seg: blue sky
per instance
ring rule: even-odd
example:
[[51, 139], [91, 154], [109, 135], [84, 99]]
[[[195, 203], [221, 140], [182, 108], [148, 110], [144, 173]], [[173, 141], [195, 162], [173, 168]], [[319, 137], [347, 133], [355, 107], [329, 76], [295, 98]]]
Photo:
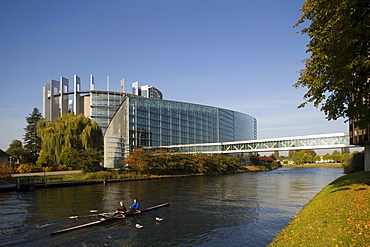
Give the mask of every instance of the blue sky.
[[0, 0], [0, 87], [0, 148], [6, 150], [13, 139], [23, 140], [26, 118], [35, 107], [42, 111], [42, 85], [63, 76], [73, 81], [73, 75], [77, 74], [82, 80], [82, 89], [89, 89], [89, 75], [94, 74], [96, 89], [106, 89], [106, 77], [110, 76], [110, 90], [119, 92], [119, 80], [126, 78], [126, 88], [130, 89], [132, 82], [139, 81], [140, 85], [148, 84], [156, 87], [162, 91], [166, 99], [215, 106], [240, 111], [258, 119], [258, 139], [341, 132], [348, 132], [348, 127], [344, 120], [327, 121], [323, 113], [311, 105], [298, 109], [306, 89], [296, 89], [292, 86], [297, 80], [299, 70], [303, 68], [302, 60], [309, 56], [305, 53], [308, 37], [295, 33], [301, 29], [292, 27], [298, 19], [303, 0], [139, 0], [84, 1], [56, 0]]

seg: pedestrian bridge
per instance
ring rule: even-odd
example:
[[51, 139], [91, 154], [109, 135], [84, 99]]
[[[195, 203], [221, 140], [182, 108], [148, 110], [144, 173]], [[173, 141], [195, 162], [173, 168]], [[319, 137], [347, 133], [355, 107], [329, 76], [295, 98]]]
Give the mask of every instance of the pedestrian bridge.
[[330, 134], [313, 135], [278, 138], [254, 140], [230, 142], [212, 143], [193, 144], [150, 147], [144, 148], [151, 151], [159, 150], [192, 153], [201, 153], [220, 154], [243, 153], [266, 152], [300, 150], [304, 150], [311, 149], [315, 150], [320, 149], [329, 149], [350, 148], [355, 146], [349, 144], [349, 137], [348, 133], [334, 133]]

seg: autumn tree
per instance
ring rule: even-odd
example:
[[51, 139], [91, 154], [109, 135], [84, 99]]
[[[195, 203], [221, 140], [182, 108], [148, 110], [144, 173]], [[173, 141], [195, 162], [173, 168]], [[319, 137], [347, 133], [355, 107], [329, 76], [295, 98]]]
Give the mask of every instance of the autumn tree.
[[143, 172], [153, 174], [213, 174], [232, 173], [237, 171], [240, 167], [240, 163], [239, 158], [230, 156], [216, 155], [206, 155], [198, 153], [193, 155], [189, 155], [185, 153], [168, 152], [162, 151], [157, 151], [153, 153], [147, 153], [142, 149], [135, 149], [127, 158], [124, 162], [126, 164], [133, 170], [139, 172]]
[[[328, 120], [335, 120], [342, 117], [356, 121], [361, 128], [366, 127], [370, 122], [370, 45], [370, 2], [367, 0], [332, 0], [328, 1], [316, 0], [306, 0], [301, 9], [302, 15], [295, 26], [300, 25], [308, 21], [308, 25], [301, 30], [301, 34], [307, 34], [310, 38], [307, 48], [307, 53], [310, 53], [310, 57], [304, 61], [305, 68], [300, 71], [300, 77], [294, 87], [305, 87], [309, 90], [304, 94], [305, 101], [298, 107], [303, 107], [308, 103], [313, 103], [314, 106], [324, 112]], [[353, 94], [358, 96], [352, 98]]]
[[148, 169], [148, 165], [151, 159], [150, 155], [147, 153], [145, 153], [143, 149], [136, 149], [131, 152], [131, 153], [124, 161], [124, 163], [128, 165], [128, 167], [135, 171], [142, 172], [146, 171]]

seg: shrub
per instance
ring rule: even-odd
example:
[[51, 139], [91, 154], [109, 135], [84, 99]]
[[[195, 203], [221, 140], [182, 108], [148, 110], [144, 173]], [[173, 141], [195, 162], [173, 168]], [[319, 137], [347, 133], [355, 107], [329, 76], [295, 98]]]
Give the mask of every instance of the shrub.
[[55, 169], [59, 171], [63, 171], [70, 170], [68, 169], [70, 168], [65, 165], [57, 165]]
[[17, 167], [17, 172], [20, 173], [30, 173], [35, 170], [36, 170], [37, 167], [34, 165], [24, 164], [22, 164]]
[[48, 172], [55, 170], [52, 168], [54, 167], [51, 167], [47, 166], [49, 167], [45, 167], [44, 166], [43, 171]]
[[11, 167], [5, 164], [1, 164], [0, 167], [0, 179], [4, 179], [9, 178], [11, 177], [11, 173], [12, 169]]
[[364, 171], [364, 153], [362, 152], [360, 153], [355, 153], [350, 161], [347, 161], [343, 162], [342, 166], [345, 174], [356, 173], [354, 172]]
[[85, 179], [88, 180], [104, 180], [104, 178], [109, 179], [120, 179], [120, 175], [119, 174], [115, 172], [104, 171], [100, 171], [98, 172], [94, 172], [86, 173], [84, 176]]

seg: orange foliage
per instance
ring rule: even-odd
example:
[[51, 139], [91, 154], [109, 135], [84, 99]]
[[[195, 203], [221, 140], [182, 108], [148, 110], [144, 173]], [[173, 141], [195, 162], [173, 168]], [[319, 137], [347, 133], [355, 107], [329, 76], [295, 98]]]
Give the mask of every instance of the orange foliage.
[[11, 167], [5, 164], [1, 164], [0, 167], [0, 179], [3, 179], [11, 177]]
[[143, 171], [149, 163], [150, 157], [147, 153], [145, 153], [143, 149], [135, 149], [127, 158], [124, 162], [127, 163], [130, 168], [134, 170], [138, 170]]

